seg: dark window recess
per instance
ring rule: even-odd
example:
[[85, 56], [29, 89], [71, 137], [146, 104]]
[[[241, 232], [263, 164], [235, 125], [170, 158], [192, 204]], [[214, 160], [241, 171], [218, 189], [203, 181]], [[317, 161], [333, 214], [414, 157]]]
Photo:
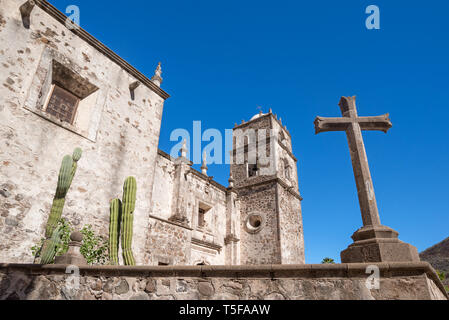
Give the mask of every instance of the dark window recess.
[[199, 208], [198, 217], [198, 226], [200, 227], [204, 227], [205, 223], [205, 217], [206, 211], [203, 209]]
[[259, 169], [257, 164], [248, 164], [248, 177], [253, 177], [258, 175], [258, 171]]
[[158, 266], [169, 266], [169, 264], [167, 263], [162, 262], [158, 262]]
[[74, 120], [76, 112], [80, 99], [76, 96], [70, 92], [62, 88], [57, 85], [54, 85], [46, 110], [47, 113], [58, 118], [60, 121], [65, 122], [72, 124]]

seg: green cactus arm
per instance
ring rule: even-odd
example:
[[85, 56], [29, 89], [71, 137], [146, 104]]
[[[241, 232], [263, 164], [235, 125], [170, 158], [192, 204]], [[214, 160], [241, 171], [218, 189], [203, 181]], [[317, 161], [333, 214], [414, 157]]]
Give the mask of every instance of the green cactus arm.
[[54, 260], [56, 255], [56, 250], [58, 245], [61, 241], [62, 231], [63, 233], [63, 229], [60, 225], [60, 227], [56, 228], [53, 233], [50, 239], [45, 240], [44, 245], [42, 250], [41, 259], [40, 263], [46, 265], [44, 264], [49, 264], [53, 263]]
[[82, 149], [80, 148], [76, 148], [73, 153], [72, 158], [74, 162], [78, 162], [81, 159], [82, 155]]
[[109, 252], [110, 262], [114, 265], [119, 265], [118, 256], [118, 250], [120, 237], [121, 215], [121, 210], [122, 204], [119, 199], [113, 199], [110, 204], [110, 214], [109, 237]]
[[125, 181], [123, 190], [122, 209], [122, 227], [121, 225], [122, 233], [122, 253], [125, 265], [131, 266], [135, 264], [135, 260], [132, 251], [133, 224], [134, 213], [136, 200], [137, 183], [135, 177], [128, 177]]
[[72, 156], [67, 155], [63, 158], [61, 166], [58, 177], [57, 187], [54, 198], [45, 230], [45, 235], [46, 239], [51, 238], [55, 230], [59, 221], [60, 221], [65, 203], [65, 198], [70, 187], [77, 169], [77, 162], [81, 159], [82, 155], [82, 151], [80, 148], [76, 148]]

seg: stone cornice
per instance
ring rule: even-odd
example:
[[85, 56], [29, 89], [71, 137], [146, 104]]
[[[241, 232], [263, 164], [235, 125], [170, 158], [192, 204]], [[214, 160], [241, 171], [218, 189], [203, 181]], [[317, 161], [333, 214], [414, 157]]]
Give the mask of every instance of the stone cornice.
[[[199, 178], [214, 186], [220, 190], [224, 192], [228, 192], [228, 188], [215, 181], [212, 177], [209, 177], [203, 174], [197, 170], [193, 168], [190, 168], [188, 172], [193, 174]], [[159, 149], [158, 150], [158, 154], [163, 157], [173, 162], [177, 159], [173, 159], [170, 155], [163, 151]]]
[[219, 252], [221, 252], [222, 246], [219, 245], [214, 243], [198, 239], [192, 237], [191, 242], [192, 244], [204, 247], [215, 250]]
[[209, 177], [203, 174], [197, 170], [193, 168], [190, 168], [189, 173], [191, 173], [210, 184], [214, 186], [220, 190], [226, 193], [227, 192], [227, 188], [215, 181], [214, 181], [212, 177]]
[[173, 162], [175, 159], [172, 158], [169, 154], [165, 152], [160, 149], [158, 149], [158, 155], [159, 155]]
[[252, 183], [251, 182], [237, 187], [235, 188], [239, 191], [243, 189], [265, 185], [273, 183], [277, 183], [280, 185], [295, 197], [301, 201], [303, 201], [302, 197], [299, 193], [294, 190], [294, 187], [288, 185], [281, 179], [275, 176], [267, 176], [267, 179], [260, 181]]
[[[86, 31], [80, 27], [69, 30], [107, 57], [112, 61], [125, 70], [131, 75], [143, 84], [145, 85], [165, 100], [171, 96], [156, 85], [148, 78], [106, 46]], [[64, 25], [67, 19], [67, 16], [57, 9], [46, 0], [35, 0], [35, 5], [59, 22]]]
[[193, 229], [188, 226], [184, 225], [185, 224], [175, 223], [177, 222], [167, 220], [150, 214], [149, 216], [150, 218], [158, 220], [165, 223], [169, 224], [186, 229], [192, 231]]

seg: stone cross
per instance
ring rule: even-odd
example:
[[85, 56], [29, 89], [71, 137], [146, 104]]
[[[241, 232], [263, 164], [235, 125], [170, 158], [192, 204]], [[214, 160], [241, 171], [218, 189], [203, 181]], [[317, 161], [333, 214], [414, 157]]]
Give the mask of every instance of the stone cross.
[[315, 121], [316, 133], [335, 131], [345, 131], [347, 136], [351, 155], [353, 169], [355, 177], [363, 222], [363, 227], [356, 231], [353, 236], [354, 243], [341, 253], [342, 263], [363, 263], [380, 262], [419, 261], [419, 256], [416, 248], [409, 244], [403, 242], [398, 239], [398, 232], [388, 227], [381, 225], [372, 181], [362, 135], [362, 130], [379, 131], [387, 132], [392, 126], [388, 114], [374, 117], [359, 117], [356, 108], [356, 97], [342, 97], [339, 103], [343, 117], [339, 118], [327, 118], [317, 117]]
[[362, 216], [364, 226], [373, 225], [381, 225], [373, 185], [362, 135], [362, 130], [382, 131], [386, 133], [392, 126], [388, 114], [374, 117], [359, 117], [356, 108], [356, 97], [343, 97], [339, 104], [343, 117], [341, 118], [329, 118], [317, 117], [315, 121], [316, 134], [332, 131], [345, 131], [347, 136], [351, 155], [353, 169], [355, 177]]

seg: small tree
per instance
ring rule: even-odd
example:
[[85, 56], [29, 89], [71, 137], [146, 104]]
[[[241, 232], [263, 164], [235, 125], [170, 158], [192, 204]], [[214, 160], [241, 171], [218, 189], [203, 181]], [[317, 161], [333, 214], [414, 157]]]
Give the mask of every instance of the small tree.
[[334, 259], [330, 258], [326, 257], [328, 258], [325, 258], [323, 259], [322, 264], [335, 264], [335, 263]]

